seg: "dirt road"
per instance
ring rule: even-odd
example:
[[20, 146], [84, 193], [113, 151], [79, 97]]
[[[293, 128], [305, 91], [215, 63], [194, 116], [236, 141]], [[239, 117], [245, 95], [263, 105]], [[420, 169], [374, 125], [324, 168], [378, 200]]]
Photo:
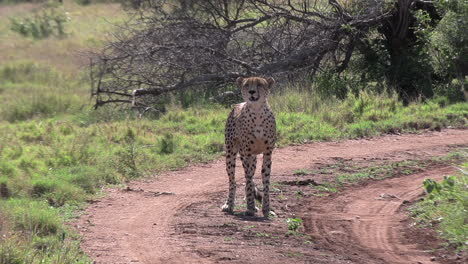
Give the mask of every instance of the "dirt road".
[[[193, 166], [179, 171], [166, 173], [155, 178], [130, 183], [127, 189], [109, 189], [106, 197], [92, 204], [75, 224], [83, 237], [82, 248], [98, 263], [331, 263], [439, 263], [418, 246], [408, 242], [402, 235], [404, 228], [402, 221], [407, 215], [400, 208], [401, 204], [416, 199], [422, 192], [421, 183], [424, 178], [440, 179], [453, 170], [450, 166], [432, 166], [419, 173], [378, 181], [366, 182], [365, 186], [349, 187], [339, 193], [324, 197], [308, 194], [309, 187], [273, 185], [272, 205], [279, 217], [270, 220], [243, 216], [243, 176], [240, 163], [237, 164], [238, 193], [236, 215], [225, 215], [220, 209], [227, 192], [227, 178], [222, 159], [209, 164]], [[455, 148], [468, 147], [468, 130], [456, 130], [448, 129], [441, 132], [430, 132], [418, 135], [392, 135], [370, 139], [308, 144], [276, 149], [273, 156], [272, 182], [296, 181], [301, 177], [318, 182], [325, 182], [335, 177], [334, 173], [314, 173], [303, 176], [293, 172], [299, 169], [322, 172], [324, 168], [334, 168], [336, 163], [344, 160], [351, 164], [370, 165], [406, 160], [426, 160], [446, 154]], [[289, 217], [301, 217], [304, 221], [304, 230], [299, 234], [286, 234], [287, 228], [284, 220]]]

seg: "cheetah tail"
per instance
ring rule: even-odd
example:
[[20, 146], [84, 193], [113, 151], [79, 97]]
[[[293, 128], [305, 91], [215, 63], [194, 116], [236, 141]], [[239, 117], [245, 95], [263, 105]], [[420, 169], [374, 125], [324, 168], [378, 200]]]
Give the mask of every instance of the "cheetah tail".
[[255, 190], [254, 196], [255, 194], [255, 199], [260, 202], [262, 201], [263, 197], [263, 192], [259, 191], [259, 189], [255, 186], [254, 190]]

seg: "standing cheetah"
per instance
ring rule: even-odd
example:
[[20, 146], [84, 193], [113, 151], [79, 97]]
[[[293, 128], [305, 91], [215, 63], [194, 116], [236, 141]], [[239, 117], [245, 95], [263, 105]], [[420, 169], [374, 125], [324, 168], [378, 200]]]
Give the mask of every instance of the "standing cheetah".
[[[247, 203], [247, 208], [246, 215], [255, 215], [256, 210], [255, 205], [255, 197], [261, 198], [262, 202], [262, 210], [264, 217], [268, 217], [270, 212], [269, 195], [269, 189], [272, 153], [276, 140], [276, 124], [274, 115], [267, 101], [270, 89], [275, 82], [273, 78], [266, 78], [255, 77], [245, 78], [239, 77], [236, 82], [240, 89], [243, 98], [246, 102], [235, 105], [227, 120], [225, 132], [226, 168], [229, 179], [229, 192], [227, 202], [223, 205], [222, 210], [226, 212], [232, 213], [234, 208], [236, 187], [235, 174], [236, 156], [239, 152], [245, 172], [246, 182], [245, 190]], [[263, 197], [260, 196], [254, 185], [253, 178], [256, 169], [257, 157], [259, 153], [263, 153], [262, 175], [263, 189]]]

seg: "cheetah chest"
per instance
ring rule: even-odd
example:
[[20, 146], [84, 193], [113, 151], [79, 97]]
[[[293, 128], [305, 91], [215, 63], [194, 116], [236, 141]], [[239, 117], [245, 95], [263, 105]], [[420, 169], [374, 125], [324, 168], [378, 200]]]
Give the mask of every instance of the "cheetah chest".
[[245, 134], [244, 141], [244, 149], [253, 154], [259, 154], [265, 152], [270, 147], [274, 140], [275, 128], [273, 126], [273, 121], [269, 120], [261, 115], [256, 116], [252, 116], [249, 121], [245, 123], [246, 125], [244, 130]]

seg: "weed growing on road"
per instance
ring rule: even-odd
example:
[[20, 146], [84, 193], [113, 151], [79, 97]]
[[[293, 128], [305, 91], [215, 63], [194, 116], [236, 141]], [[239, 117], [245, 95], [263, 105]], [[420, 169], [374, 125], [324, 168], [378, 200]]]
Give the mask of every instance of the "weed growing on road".
[[328, 183], [323, 183], [325, 184], [317, 185], [312, 185], [310, 186], [320, 192], [333, 193], [339, 192], [338, 191], [337, 187], [332, 184]]
[[299, 228], [301, 228], [303, 221], [301, 218], [288, 218], [287, 217], [286, 222], [288, 226], [288, 230], [293, 232], [297, 232]]
[[304, 169], [297, 169], [299, 170], [295, 170], [293, 173], [294, 176], [301, 176], [311, 174], [312, 172], [308, 170]]
[[258, 232], [257, 234], [256, 232], [256, 237], [263, 238], [270, 238], [271, 236], [272, 235], [268, 233]]

